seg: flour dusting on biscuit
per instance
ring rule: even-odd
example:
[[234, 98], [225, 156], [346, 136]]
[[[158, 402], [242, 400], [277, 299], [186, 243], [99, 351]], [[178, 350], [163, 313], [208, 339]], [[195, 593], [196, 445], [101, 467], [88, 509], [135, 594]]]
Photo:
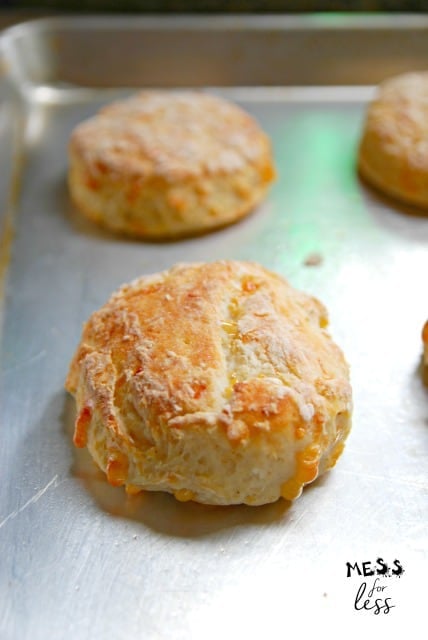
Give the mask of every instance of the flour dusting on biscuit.
[[112, 485], [124, 485], [131, 493], [141, 490], [159, 490], [173, 493], [179, 499], [222, 505], [243, 503], [257, 505], [272, 502], [281, 497], [292, 500], [299, 496], [303, 487], [335, 464], [343, 449], [351, 424], [352, 398], [348, 367], [342, 352], [328, 334], [326, 309], [318, 300], [291, 287], [285, 279], [255, 263], [235, 261], [180, 264], [158, 274], [144, 276], [119, 289], [102, 308], [93, 314], [84, 327], [80, 343], [71, 364], [65, 387], [76, 397], [77, 413], [74, 441], [78, 447], [86, 446]]

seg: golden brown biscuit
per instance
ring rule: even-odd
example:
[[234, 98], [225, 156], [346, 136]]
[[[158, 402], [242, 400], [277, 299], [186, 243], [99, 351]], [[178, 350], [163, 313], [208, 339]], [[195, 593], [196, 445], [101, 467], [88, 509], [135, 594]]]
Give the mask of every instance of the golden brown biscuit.
[[284, 279], [254, 263], [230, 261], [208, 263], [180, 264], [165, 272], [142, 277], [123, 287], [85, 324], [81, 341], [70, 367], [66, 388], [76, 397], [78, 413], [73, 440], [78, 447], [86, 446], [112, 485], [126, 485], [130, 492], [146, 489], [172, 492], [178, 499], [213, 504], [245, 503], [255, 505], [272, 502], [281, 497], [292, 500], [300, 496], [303, 486], [334, 465], [342, 450], [351, 425], [351, 391], [347, 365], [342, 353], [327, 333], [327, 313], [319, 301], [292, 288]]
[[405, 202], [422, 207], [428, 207], [428, 72], [416, 72], [397, 76], [382, 83], [374, 100], [368, 107], [362, 138], [359, 149], [358, 164], [362, 177], [387, 194]]
[[197, 233], [234, 222], [249, 213], [263, 198], [275, 175], [270, 142], [253, 118], [239, 107], [220, 98], [199, 92], [164, 91], [144, 91], [126, 100], [109, 105], [91, 119], [80, 124], [72, 134], [69, 147], [69, 187], [73, 201], [88, 218], [110, 229], [146, 238], [165, 238]]

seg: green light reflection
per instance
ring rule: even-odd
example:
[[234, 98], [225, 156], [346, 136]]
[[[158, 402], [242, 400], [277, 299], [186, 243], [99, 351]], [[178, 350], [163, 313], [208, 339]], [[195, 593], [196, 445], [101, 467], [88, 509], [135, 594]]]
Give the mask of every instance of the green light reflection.
[[275, 152], [279, 173], [278, 180], [271, 194], [276, 218], [271, 233], [275, 234], [278, 248], [283, 242], [284, 258], [289, 264], [291, 252], [297, 260], [303, 260], [308, 253], [315, 251], [326, 251], [344, 242], [354, 241], [361, 235], [366, 236], [365, 230], [373, 233], [372, 221], [362, 195], [355, 166], [356, 141], [358, 137], [360, 118], [350, 119], [349, 113], [336, 112], [330, 108], [315, 111], [310, 108], [296, 108], [285, 124], [281, 124], [274, 133]]

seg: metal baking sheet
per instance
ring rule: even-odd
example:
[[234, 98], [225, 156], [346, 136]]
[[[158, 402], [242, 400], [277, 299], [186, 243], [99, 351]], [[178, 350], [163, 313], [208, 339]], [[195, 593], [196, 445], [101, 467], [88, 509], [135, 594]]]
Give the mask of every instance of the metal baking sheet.
[[[427, 435], [428, 391], [422, 382], [420, 333], [427, 316], [428, 218], [378, 195], [360, 182], [355, 172], [355, 156], [364, 110], [375, 82], [390, 74], [425, 66], [428, 58], [427, 18], [399, 16], [395, 18], [295, 17], [140, 18], [134, 17], [56, 18], [20, 25], [4, 32], [0, 40], [4, 73], [0, 87], [1, 275], [2, 280], [0, 506], [0, 636], [1, 640], [137, 639], [285, 638], [298, 632], [303, 638], [327, 628], [330, 638], [362, 631], [375, 638], [410, 628], [424, 628], [427, 561]], [[192, 503], [182, 504], [161, 493], [126, 498], [124, 490], [110, 487], [84, 451], [74, 450], [71, 441], [75, 408], [62, 386], [83, 322], [121, 283], [185, 260], [212, 260], [220, 258], [255, 259], [324, 301], [330, 312], [332, 333], [350, 361], [355, 405], [353, 430], [338, 467], [309, 487], [293, 505], [283, 501], [262, 507], [206, 507]], [[68, 139], [73, 127], [105, 103], [142, 86], [200, 86], [236, 101], [254, 115], [272, 138], [279, 176], [265, 203], [241, 223], [205, 236], [161, 244], [129, 240], [101, 231], [82, 219], [70, 203], [66, 185]], [[320, 254], [320, 264], [305, 264], [312, 253]], [[374, 572], [388, 564], [387, 575]]]

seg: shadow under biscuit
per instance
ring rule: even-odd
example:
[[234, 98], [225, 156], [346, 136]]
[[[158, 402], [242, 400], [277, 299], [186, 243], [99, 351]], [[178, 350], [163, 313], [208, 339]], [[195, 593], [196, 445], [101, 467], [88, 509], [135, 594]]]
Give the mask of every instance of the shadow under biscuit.
[[[381, 226], [392, 232], [398, 233], [411, 239], [421, 240], [419, 233], [421, 227], [426, 229], [428, 238], [428, 209], [405, 203], [385, 193], [370, 183], [358, 172], [357, 179], [363, 195], [370, 206], [370, 210], [371, 214]], [[409, 221], [414, 223], [418, 230], [416, 234], [413, 226], [409, 226]]]
[[143, 492], [134, 496], [127, 495], [123, 487], [113, 487], [107, 481], [104, 473], [99, 469], [86, 449], [76, 449], [72, 443], [75, 414], [74, 400], [68, 395], [64, 403], [63, 421], [65, 434], [73, 451], [72, 475], [79, 480], [98, 508], [114, 517], [132, 520], [159, 533], [175, 537], [197, 538], [238, 526], [256, 525], [261, 526], [280, 522], [285, 525], [290, 515], [292, 503], [281, 499], [274, 503], [255, 507], [246, 505], [219, 506], [215, 505], [205, 505], [194, 502], [179, 502], [170, 494], [163, 492]]

